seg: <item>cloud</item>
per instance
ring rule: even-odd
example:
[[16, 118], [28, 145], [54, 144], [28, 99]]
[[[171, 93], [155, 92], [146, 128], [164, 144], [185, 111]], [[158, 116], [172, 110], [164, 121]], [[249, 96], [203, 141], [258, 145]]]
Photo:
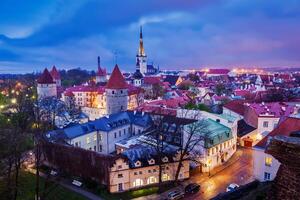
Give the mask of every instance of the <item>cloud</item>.
[[[46, 66], [56, 65], [66, 68], [82, 66], [87, 69], [95, 69], [97, 55], [101, 56], [104, 65], [111, 69], [114, 64], [114, 52], [118, 51], [118, 62], [123, 70], [135, 70], [135, 57], [138, 46], [139, 26], [143, 25], [144, 42], [145, 48], [149, 61], [168, 69], [180, 69], [186, 67], [193, 67], [210, 66], [214, 67], [243, 65], [248, 66], [259, 65], [263, 66], [300, 65], [300, 40], [298, 36], [300, 32], [299, 22], [300, 18], [300, 4], [295, 0], [275, 0], [271, 2], [256, 0], [246, 2], [241, 0], [223, 1], [203, 1], [193, 0], [189, 1], [173, 0], [160, 1], [156, 0], [150, 1], [129, 0], [125, 2], [119, 2], [88, 0], [70, 1], [56, 0], [51, 3], [44, 0], [33, 5], [33, 0], [28, 0], [29, 2], [23, 10], [12, 10], [13, 12], [3, 12], [3, 8], [11, 9], [8, 2], [0, 9], [0, 52], [4, 52], [0, 58], [0, 67], [4, 66], [7, 70], [11, 66], [14, 70], [19, 65], [22, 71], [31, 71], [36, 68], [40, 70]], [[2, 17], [12, 16], [5, 21]]]

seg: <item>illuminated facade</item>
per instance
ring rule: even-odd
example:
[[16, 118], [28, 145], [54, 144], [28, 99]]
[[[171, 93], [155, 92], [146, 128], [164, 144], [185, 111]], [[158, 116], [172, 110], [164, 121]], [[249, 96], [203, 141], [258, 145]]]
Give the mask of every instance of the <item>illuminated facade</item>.
[[126, 83], [117, 65], [116, 65], [110, 78], [108, 82], [105, 86], [96, 86], [84, 85], [71, 87], [66, 89], [62, 96], [62, 100], [66, 102], [71, 95], [74, 99], [74, 102], [77, 107], [81, 108], [82, 112], [88, 115], [90, 120], [96, 119], [106, 115], [128, 110], [133, 110], [143, 103], [144, 99], [144, 95], [142, 89]]

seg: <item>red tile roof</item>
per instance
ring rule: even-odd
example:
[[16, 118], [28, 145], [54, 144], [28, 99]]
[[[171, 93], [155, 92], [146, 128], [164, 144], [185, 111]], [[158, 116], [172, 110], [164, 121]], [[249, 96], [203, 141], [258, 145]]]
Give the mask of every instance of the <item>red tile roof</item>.
[[98, 70], [96, 75], [99, 76], [106, 76], [106, 69], [102, 69], [101, 67], [98, 67]]
[[231, 101], [228, 103], [224, 105], [224, 107], [238, 114], [243, 115], [244, 115], [245, 109], [244, 103], [246, 103], [246, 101], [244, 100], [234, 100], [232, 101]]
[[118, 66], [119, 65], [115, 65], [114, 69], [106, 86], [106, 88], [111, 89], [125, 89], [127, 88], [127, 84]]
[[157, 82], [157, 84], [161, 83], [161, 78], [159, 77], [146, 77], [148, 76], [144, 77], [144, 84], [150, 84], [148, 85], [156, 84]]
[[246, 97], [244, 96], [250, 95], [251, 92], [249, 90], [245, 90], [238, 89], [234, 90], [234, 94], [237, 96]]
[[267, 116], [271, 115], [278, 118], [284, 116], [288, 116], [294, 112], [294, 106], [279, 102], [274, 102], [270, 103], [253, 103], [248, 106], [255, 111], [258, 116]]
[[37, 83], [42, 84], [51, 84], [55, 83], [53, 80], [53, 79], [47, 68], [46, 67], [42, 74], [37, 80]]
[[60, 75], [55, 66], [55, 64], [52, 68], [51, 72], [50, 73], [53, 79], [57, 80], [61, 79]]
[[268, 138], [270, 137], [279, 136], [277, 135], [285, 136], [289, 136], [291, 132], [298, 131], [300, 130], [300, 120], [299, 118], [295, 118], [289, 117], [280, 124], [279, 125], [279, 126], [272, 131], [258, 143], [254, 146], [256, 147], [265, 148], [267, 144]]

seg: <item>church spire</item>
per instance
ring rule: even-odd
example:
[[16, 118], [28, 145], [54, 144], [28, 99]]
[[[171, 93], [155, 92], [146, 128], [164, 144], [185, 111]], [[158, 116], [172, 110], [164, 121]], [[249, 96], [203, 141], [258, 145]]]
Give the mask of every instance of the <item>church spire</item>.
[[140, 26], [140, 37], [139, 48], [138, 55], [141, 56], [145, 56], [145, 53], [143, 43], [142, 28], [142, 26]]

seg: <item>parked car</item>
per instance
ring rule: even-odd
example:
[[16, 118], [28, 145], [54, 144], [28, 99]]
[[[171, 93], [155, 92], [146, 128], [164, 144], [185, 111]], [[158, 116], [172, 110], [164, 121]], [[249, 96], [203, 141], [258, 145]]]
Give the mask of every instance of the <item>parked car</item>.
[[171, 200], [175, 200], [180, 199], [184, 197], [184, 193], [180, 191], [176, 190], [171, 192], [168, 194], [168, 199]]
[[228, 192], [236, 190], [239, 186], [239, 185], [235, 183], [231, 183], [226, 189], [226, 192]]
[[196, 183], [190, 183], [192, 184], [188, 184], [185, 188], [185, 193], [191, 194], [196, 193], [200, 190], [200, 185]]

